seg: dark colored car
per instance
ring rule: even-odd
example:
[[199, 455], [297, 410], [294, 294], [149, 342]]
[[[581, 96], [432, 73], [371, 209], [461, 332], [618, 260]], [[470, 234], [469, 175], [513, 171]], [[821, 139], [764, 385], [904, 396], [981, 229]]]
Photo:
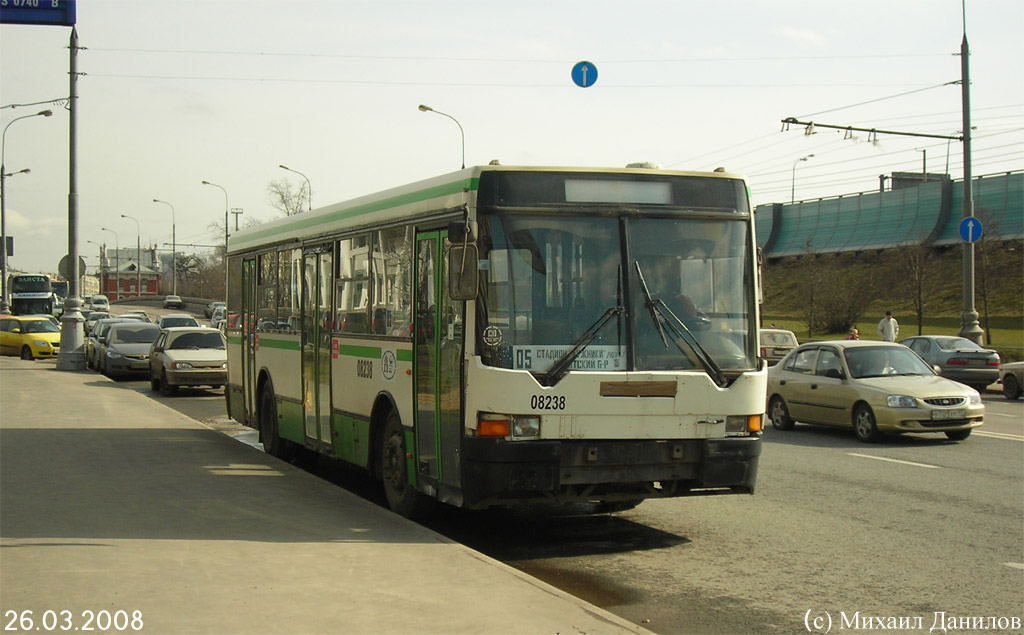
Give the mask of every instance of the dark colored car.
[[899, 342], [912, 349], [929, 365], [938, 366], [942, 376], [970, 386], [982, 392], [991, 384], [999, 380], [1000, 357], [996, 351], [984, 348], [966, 338], [955, 336], [915, 336]]
[[88, 369], [100, 370], [100, 359], [102, 347], [99, 342], [101, 337], [105, 336], [110, 327], [114, 324], [126, 322], [137, 323], [141, 320], [130, 317], [111, 317], [97, 320], [85, 339], [85, 345], [86, 365]]
[[138, 322], [114, 324], [100, 340], [103, 350], [101, 361], [101, 371], [109, 377], [128, 375], [140, 375], [145, 376], [149, 374], [148, 356], [151, 345], [160, 332], [159, 327], [153, 324]]

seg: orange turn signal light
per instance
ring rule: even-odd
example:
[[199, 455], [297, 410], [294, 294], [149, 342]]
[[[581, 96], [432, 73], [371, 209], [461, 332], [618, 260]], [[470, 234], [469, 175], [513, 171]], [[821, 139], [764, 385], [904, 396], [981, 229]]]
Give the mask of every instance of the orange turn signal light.
[[763, 415], [748, 415], [748, 432], [758, 432], [762, 430]]
[[483, 437], [505, 437], [510, 436], [510, 425], [508, 419], [489, 419], [481, 418], [478, 423], [477, 435]]

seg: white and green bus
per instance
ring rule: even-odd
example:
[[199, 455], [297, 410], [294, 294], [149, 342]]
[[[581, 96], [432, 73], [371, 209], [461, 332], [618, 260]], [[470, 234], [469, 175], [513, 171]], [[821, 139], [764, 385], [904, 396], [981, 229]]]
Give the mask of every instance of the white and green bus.
[[605, 509], [626, 509], [648, 498], [754, 492], [765, 403], [766, 370], [758, 356], [758, 285], [753, 216], [744, 179], [724, 172], [694, 173], [642, 168], [601, 169], [488, 166], [474, 167], [236, 232], [229, 242], [228, 410], [231, 417], [256, 429], [267, 452], [285, 459], [303, 448], [367, 469], [382, 481], [391, 509], [406, 516], [422, 515], [437, 501], [470, 508], [537, 502], [597, 502]]

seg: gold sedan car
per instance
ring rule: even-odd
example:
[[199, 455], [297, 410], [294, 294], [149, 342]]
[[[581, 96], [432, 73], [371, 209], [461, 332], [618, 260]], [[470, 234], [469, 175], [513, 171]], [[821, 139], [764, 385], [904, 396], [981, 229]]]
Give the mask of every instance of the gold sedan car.
[[775, 429], [788, 430], [797, 422], [852, 427], [859, 440], [866, 442], [877, 442], [886, 434], [943, 432], [951, 440], [965, 440], [983, 422], [984, 406], [977, 390], [938, 375], [911, 350], [899, 344], [874, 341], [849, 340], [809, 343], [798, 347], [768, 371], [768, 414]]

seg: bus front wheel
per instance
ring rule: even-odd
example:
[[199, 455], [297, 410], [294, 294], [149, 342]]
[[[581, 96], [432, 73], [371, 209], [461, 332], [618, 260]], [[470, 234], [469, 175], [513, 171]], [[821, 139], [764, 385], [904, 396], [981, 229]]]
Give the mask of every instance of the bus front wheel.
[[403, 428], [397, 413], [392, 410], [386, 418], [381, 446], [381, 474], [385, 492], [389, 506], [394, 512], [402, 516], [413, 519], [427, 516], [434, 510], [435, 500], [418, 491], [409, 481], [406, 468], [407, 460]]

